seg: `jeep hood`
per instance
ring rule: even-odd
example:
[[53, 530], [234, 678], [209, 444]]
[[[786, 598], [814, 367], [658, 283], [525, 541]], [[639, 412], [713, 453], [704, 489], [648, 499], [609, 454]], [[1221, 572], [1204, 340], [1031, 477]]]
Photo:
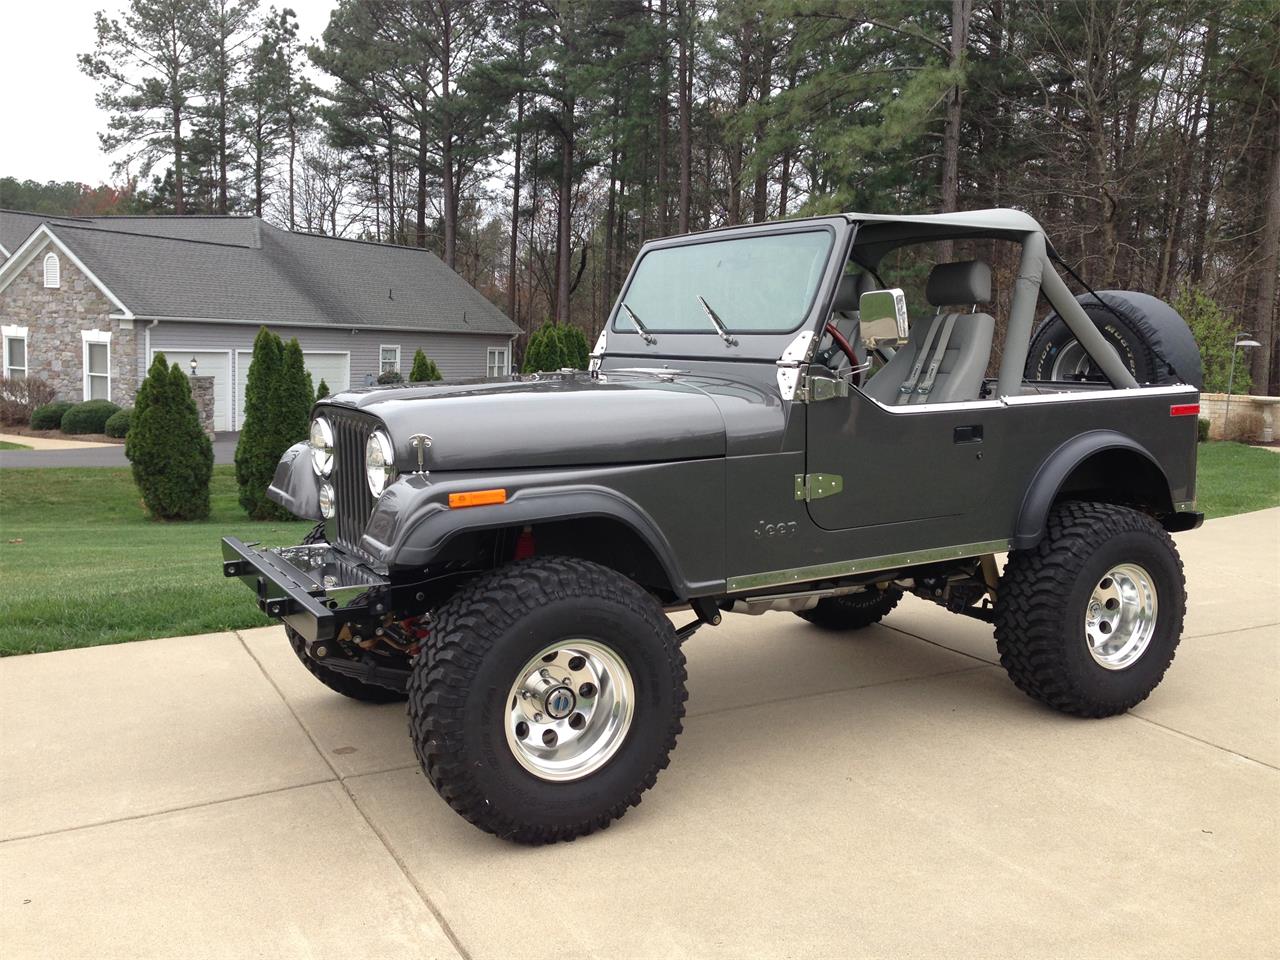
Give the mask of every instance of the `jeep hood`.
[[319, 403], [317, 414], [326, 406], [354, 408], [379, 418], [388, 428], [401, 470], [417, 464], [417, 453], [408, 440], [413, 434], [426, 434], [432, 440], [423, 465], [429, 470], [461, 470], [667, 461], [725, 456], [726, 444], [724, 422], [716, 402], [697, 386], [651, 377], [637, 377], [607, 382], [581, 377], [538, 381], [427, 385], [342, 393]]

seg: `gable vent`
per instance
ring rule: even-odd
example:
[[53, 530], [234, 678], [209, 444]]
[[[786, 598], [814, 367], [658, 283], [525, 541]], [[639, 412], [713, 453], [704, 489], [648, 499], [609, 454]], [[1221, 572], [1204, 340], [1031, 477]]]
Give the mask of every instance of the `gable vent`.
[[45, 288], [56, 288], [60, 287], [60, 261], [56, 254], [51, 252], [43, 259], [43, 284]]

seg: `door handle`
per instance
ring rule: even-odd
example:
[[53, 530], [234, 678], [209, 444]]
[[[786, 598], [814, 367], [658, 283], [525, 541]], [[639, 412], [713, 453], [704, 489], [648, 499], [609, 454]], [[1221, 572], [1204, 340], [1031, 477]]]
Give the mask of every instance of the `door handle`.
[[953, 434], [953, 442], [958, 444], [963, 443], [981, 442], [983, 439], [983, 426], [980, 424], [969, 425], [955, 426]]

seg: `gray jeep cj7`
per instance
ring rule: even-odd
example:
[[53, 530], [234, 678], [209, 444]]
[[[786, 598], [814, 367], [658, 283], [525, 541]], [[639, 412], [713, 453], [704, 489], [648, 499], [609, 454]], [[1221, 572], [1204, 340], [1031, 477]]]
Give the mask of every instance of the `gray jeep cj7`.
[[[1194, 528], [1199, 358], [1184, 323], [1168, 306], [1144, 294], [1109, 291], [1071, 296], [1040, 225], [1021, 211], [994, 210], [931, 216], [845, 215], [724, 229], [650, 242], [641, 251], [591, 356], [590, 371], [350, 392], [317, 403], [310, 438], [282, 458], [269, 495], [296, 515], [320, 521], [302, 546], [268, 550], [225, 538], [224, 573], [249, 585], [265, 613], [282, 620], [297, 657], [326, 686], [372, 703], [407, 699], [410, 734], [425, 774], [453, 809], [482, 829], [528, 844], [570, 839], [610, 824], [651, 788], [678, 738], [687, 692], [682, 640], [726, 614], [788, 610], [821, 629], [851, 632], [884, 618], [907, 590], [958, 613], [992, 622], [1002, 663], [1019, 689], [1055, 709], [1090, 718], [1121, 713], [1144, 699], [1164, 676], [1182, 632], [1185, 600], [1183, 569], [1169, 533]], [[1010, 249], [1020, 260], [1003, 323], [991, 316], [991, 270], [979, 260], [935, 264], [927, 275], [894, 265], [918, 264], [943, 240]], [[688, 610], [688, 625], [675, 627], [667, 614]], [[1053, 311], [1036, 324], [1040, 296]]]

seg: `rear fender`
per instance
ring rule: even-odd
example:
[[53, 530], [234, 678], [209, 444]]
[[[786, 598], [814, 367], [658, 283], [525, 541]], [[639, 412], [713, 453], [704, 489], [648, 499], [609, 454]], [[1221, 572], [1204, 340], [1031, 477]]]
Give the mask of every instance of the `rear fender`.
[[1168, 479], [1155, 458], [1140, 444], [1131, 438], [1112, 430], [1098, 430], [1078, 435], [1060, 446], [1041, 465], [1024, 495], [1012, 543], [1013, 549], [1027, 549], [1037, 544], [1044, 535], [1049, 511], [1060, 496], [1082, 483], [1092, 470], [1106, 477], [1105, 498], [1119, 502], [1138, 502], [1149, 506], [1162, 515], [1172, 515], [1174, 511]]

